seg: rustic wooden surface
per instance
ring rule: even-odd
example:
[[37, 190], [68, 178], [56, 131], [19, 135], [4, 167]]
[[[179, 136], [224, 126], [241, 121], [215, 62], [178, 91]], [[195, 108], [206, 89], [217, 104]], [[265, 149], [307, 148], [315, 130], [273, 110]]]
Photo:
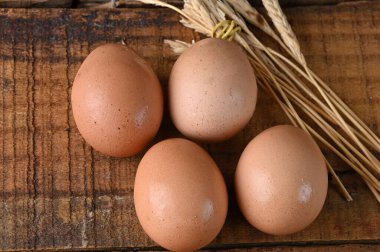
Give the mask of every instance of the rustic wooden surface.
[[[24, 8], [25, 7], [44, 7], [48, 8], [55, 7], [96, 7], [103, 4], [111, 2], [109, 0], [0, 0], [0, 7]], [[282, 6], [294, 6], [317, 5], [329, 5], [352, 1], [353, 0], [281, 0], [280, 2]], [[120, 7], [132, 7], [141, 6], [142, 4], [135, 0], [119, 0]], [[183, 0], [164, 0], [164, 1], [178, 6], [183, 4]], [[248, 0], [253, 4], [257, 6], [261, 6], [263, 1], [259, 0]]]
[[[318, 5], [330, 5], [347, 2], [351, 1], [353, 0], [280, 0], [281, 5], [284, 6], [297, 6]], [[100, 5], [101, 4], [108, 3], [111, 1], [107, 0], [80, 0], [76, 1], [74, 0], [74, 5], [78, 7], [95, 7]], [[141, 6], [141, 3], [135, 0], [120, 0], [119, 3], [120, 3], [119, 7], [126, 7]], [[172, 4], [179, 6], [183, 5], [183, 0], [163, 0], [165, 1]], [[247, 0], [251, 3], [256, 6], [262, 6], [262, 0]]]
[[[309, 246], [311, 245], [305, 246], [300, 246], [294, 247], [296, 246], [288, 247], [290, 246], [266, 247], [247, 248], [231, 249], [227, 249], [222, 251], [229, 252], [263, 252], [261, 251], [270, 252], [297, 252], [301, 251], [316, 252], [353, 252], [351, 251], [360, 252], [376, 252], [380, 251], [380, 245], [366, 245], [350, 244], [348, 245], [329, 245], [321, 246], [323, 245]], [[209, 250], [210, 252], [214, 250]]]
[[[178, 16], [168, 10], [156, 8], [136, 8], [112, 10], [64, 9], [0, 9], [0, 130], [1, 134], [0, 157], [0, 250], [85, 248], [155, 250], [160, 248], [143, 233], [134, 212], [133, 201], [133, 184], [137, 165], [142, 154], [132, 158], [117, 159], [104, 156], [91, 149], [82, 139], [75, 126], [70, 106], [71, 84], [82, 61], [92, 49], [103, 43], [120, 41], [124, 37], [127, 43], [150, 62], [157, 73], [165, 90], [168, 76], [175, 58], [163, 43], [164, 38], [186, 40], [199, 39], [198, 35], [178, 24]], [[249, 252], [265, 247], [270, 251], [302, 251], [305, 245], [313, 251], [379, 251], [380, 237], [380, 208], [360, 179], [347, 166], [325, 150], [326, 156], [330, 159], [354, 198], [353, 202], [345, 202], [334, 185], [330, 184], [327, 202], [320, 216], [308, 229], [293, 235], [276, 237], [263, 234], [248, 225], [237, 208], [233, 195], [232, 180], [235, 167], [241, 151], [253, 136], [269, 126], [288, 122], [282, 112], [265, 93], [260, 93], [257, 110], [248, 127], [236, 137], [226, 143], [205, 145], [222, 169], [230, 191], [230, 206], [227, 222], [219, 236], [208, 248], [213, 250], [246, 248]], [[313, 69], [332, 86], [351, 107], [379, 134], [380, 116], [380, 70], [380, 1], [368, 3], [287, 8], [286, 12], [298, 36], [307, 59]], [[156, 140], [178, 135], [166, 114], [161, 130]]]
[[55, 7], [71, 7], [74, 1], [70, 0], [0, 0], [0, 7], [16, 8], [35, 7], [44, 7], [48, 8]]

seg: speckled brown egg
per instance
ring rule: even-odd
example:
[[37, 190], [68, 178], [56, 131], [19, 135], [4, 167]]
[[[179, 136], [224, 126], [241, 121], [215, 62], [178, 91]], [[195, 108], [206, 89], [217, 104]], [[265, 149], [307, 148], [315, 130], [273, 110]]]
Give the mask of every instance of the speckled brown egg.
[[296, 127], [285, 125], [281, 125], [266, 130], [254, 138], [247, 146], [242, 154], [237, 167], [235, 181], [235, 185], [238, 203], [243, 214], [250, 224], [262, 231], [269, 234], [279, 235], [290, 234], [304, 229], [316, 219], [324, 204], [326, 197], [328, 185], [328, 179], [327, 170], [323, 155], [315, 142], [307, 133]]
[[115, 44], [107, 44], [97, 48], [89, 54], [81, 66], [74, 80], [71, 99], [74, 118], [77, 126], [84, 139], [95, 149], [107, 155], [118, 157], [131, 156], [141, 151], [155, 136], [160, 126], [163, 113], [163, 96], [159, 80], [147, 62], [126, 46]]
[[228, 207], [228, 199], [226, 187], [223, 177], [216, 164], [206, 151], [196, 144], [188, 140], [176, 138], [163, 141], [153, 146], [144, 156], [139, 164], [135, 180], [134, 197], [135, 208], [139, 220], [146, 233], [156, 242], [164, 248], [174, 251], [192, 251], [200, 248], [210, 243], [220, 231], [225, 221]]
[[172, 120], [178, 130], [186, 136], [193, 139], [209, 142], [214, 142], [223, 141], [230, 138], [239, 132], [247, 125], [253, 114], [255, 109], [257, 96], [257, 88], [255, 75], [247, 56], [241, 47], [235, 43], [220, 39], [212, 38], [208, 38], [195, 43], [192, 47], [186, 50], [178, 59], [174, 65], [170, 76], [169, 85], [169, 96], [170, 112]]

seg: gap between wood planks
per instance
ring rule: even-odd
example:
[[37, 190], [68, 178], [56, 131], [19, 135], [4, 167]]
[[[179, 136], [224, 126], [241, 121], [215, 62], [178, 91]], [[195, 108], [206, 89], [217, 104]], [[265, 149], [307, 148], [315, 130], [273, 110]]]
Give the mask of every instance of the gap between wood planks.
[[[307, 249], [320, 248], [324, 251], [332, 251], [327, 248], [334, 247], [332, 248], [336, 249], [340, 246], [344, 246], [344, 249], [338, 251], [353, 251], [349, 248], [353, 248], [359, 246], [367, 246], [375, 251], [380, 248], [380, 238], [375, 240], [347, 240], [325, 241], [318, 241], [296, 242], [276, 242], [254, 243], [247, 243], [225, 244], [218, 244], [210, 246], [205, 247], [199, 251], [219, 251], [238, 250], [245, 249], [247, 252], [251, 249], [281, 249], [285, 247], [291, 247], [295, 249], [300, 249], [300, 251]], [[159, 246], [147, 246], [145, 247], [120, 247], [98, 248], [90, 248], [70, 249], [70, 251], [167, 251]], [[67, 251], [67, 249], [61, 249], [38, 249], [34, 251]]]

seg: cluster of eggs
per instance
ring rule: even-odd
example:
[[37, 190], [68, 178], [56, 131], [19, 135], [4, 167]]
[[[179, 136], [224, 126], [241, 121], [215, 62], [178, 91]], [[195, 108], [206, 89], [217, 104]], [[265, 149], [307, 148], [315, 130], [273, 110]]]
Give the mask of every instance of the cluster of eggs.
[[[233, 137], [247, 125], [256, 109], [257, 89], [255, 74], [243, 49], [233, 42], [212, 38], [199, 41], [181, 55], [173, 66], [169, 82], [169, 106], [171, 119], [176, 127], [186, 138], [167, 139], [156, 144], [147, 151], [140, 162], [135, 179], [134, 202], [137, 216], [145, 232], [161, 246], [174, 251], [192, 251], [209, 244], [220, 232], [226, 219], [228, 207], [228, 195], [224, 179], [216, 163], [204, 149], [191, 140], [203, 142], [220, 142]], [[75, 122], [83, 138], [95, 149], [110, 156], [121, 157], [131, 156], [142, 151], [152, 141], [159, 129], [163, 115], [163, 93], [158, 79], [151, 67], [132, 50], [123, 45], [109, 44], [96, 48], [84, 61], [77, 74], [72, 88], [72, 106]], [[235, 180], [235, 188], [238, 205], [248, 222], [261, 231], [275, 235], [290, 234], [304, 229], [317, 217], [323, 206], [327, 192], [327, 170], [322, 153], [311, 137], [303, 131], [293, 126], [281, 125], [266, 130], [255, 137], [244, 150], [237, 165]]]

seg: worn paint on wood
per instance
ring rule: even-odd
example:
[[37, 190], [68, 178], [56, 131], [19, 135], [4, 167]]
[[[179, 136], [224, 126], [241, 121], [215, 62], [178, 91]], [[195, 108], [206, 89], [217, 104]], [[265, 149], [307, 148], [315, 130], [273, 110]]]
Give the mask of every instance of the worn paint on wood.
[[[142, 155], [122, 159], [106, 157], [94, 151], [84, 142], [75, 126], [70, 106], [70, 95], [72, 82], [83, 59], [98, 45], [108, 42], [117, 42], [124, 38], [129, 45], [148, 60], [158, 74], [165, 91], [170, 70], [175, 60], [168, 47], [162, 44], [164, 39], [199, 40], [198, 35], [178, 24], [178, 16], [168, 10], [156, 8], [144, 9], [135, 8], [112, 10], [41, 9], [0, 9], [0, 16], [0, 141], [0, 249], [108, 248], [147, 248], [156, 246], [143, 232], [134, 213], [133, 200], [133, 184], [137, 165]], [[380, 2], [347, 5], [291, 8], [286, 10], [310, 65], [378, 134], [380, 122], [380, 72], [377, 68], [380, 64]], [[256, 112], [248, 127], [233, 139], [221, 144], [204, 145], [220, 166], [225, 177], [230, 191], [230, 206], [227, 222], [221, 233], [210, 247], [215, 249], [240, 247], [244, 244], [255, 246], [265, 243], [269, 246], [315, 244], [326, 242], [337, 243], [380, 242], [380, 208], [359, 177], [352, 173], [347, 166], [325, 151], [353, 196], [354, 202], [346, 203], [331, 183], [327, 201], [320, 216], [308, 229], [294, 235], [275, 237], [263, 234], [250, 227], [241, 215], [234, 200], [232, 184], [234, 170], [241, 151], [253, 136], [269, 126], [287, 122], [286, 118], [272, 99], [264, 93], [260, 93]], [[156, 141], [179, 134], [170, 122], [167, 112], [162, 127]]]

